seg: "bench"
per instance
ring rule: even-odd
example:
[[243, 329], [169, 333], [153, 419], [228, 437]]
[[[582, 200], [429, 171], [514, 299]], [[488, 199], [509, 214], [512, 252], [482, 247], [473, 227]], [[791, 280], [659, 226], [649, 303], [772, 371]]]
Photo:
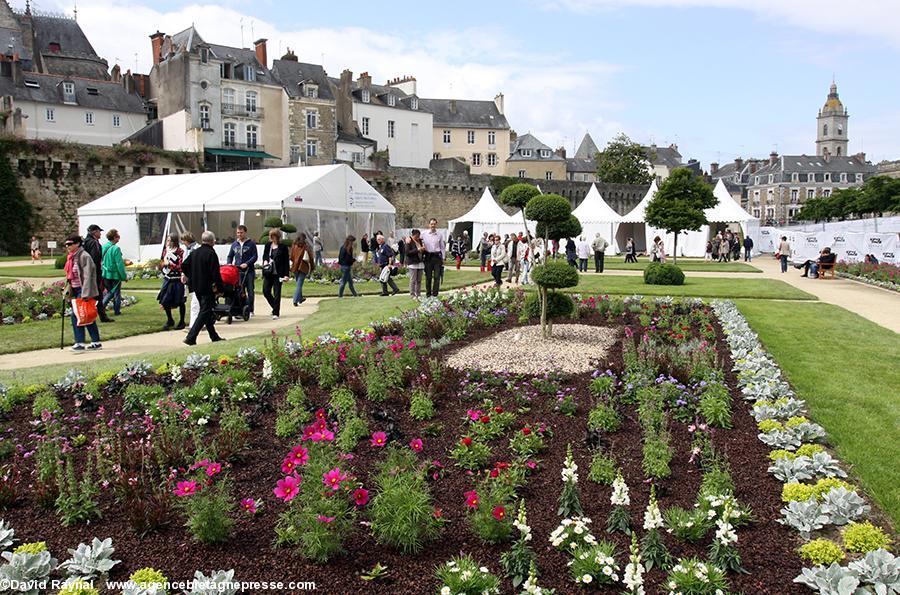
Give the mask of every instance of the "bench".
[[830, 278], [833, 279], [835, 278], [835, 263], [823, 263], [819, 264], [818, 273], [818, 279], [825, 279], [827, 274], [830, 274]]

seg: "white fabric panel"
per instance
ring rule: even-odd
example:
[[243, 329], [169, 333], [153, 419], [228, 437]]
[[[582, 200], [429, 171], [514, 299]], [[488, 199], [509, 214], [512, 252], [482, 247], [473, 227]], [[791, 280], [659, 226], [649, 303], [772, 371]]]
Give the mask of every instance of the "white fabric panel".
[[785, 230], [809, 232], [825, 231], [834, 232], [862, 232], [885, 233], [900, 233], [900, 216], [889, 216], [891, 217], [872, 218], [853, 220], [815, 223], [786, 227]]
[[897, 233], [891, 234], [864, 233], [866, 253], [875, 255], [880, 262], [895, 263], [900, 262], [898, 258], [898, 251], [900, 251], [900, 238]]
[[780, 241], [781, 233], [780, 229], [773, 227], [765, 226], [758, 228], [758, 234], [753, 236], [751, 230], [751, 237], [754, 241], [756, 250], [762, 253], [774, 253]]

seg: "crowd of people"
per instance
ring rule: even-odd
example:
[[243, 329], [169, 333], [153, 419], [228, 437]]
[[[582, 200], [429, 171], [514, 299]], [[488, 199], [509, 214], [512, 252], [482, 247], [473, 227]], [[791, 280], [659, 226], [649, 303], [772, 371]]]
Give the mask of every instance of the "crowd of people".
[[753, 239], [748, 236], [741, 240], [738, 235], [729, 230], [724, 232], [718, 232], [715, 237], [707, 242], [705, 254], [705, 260], [709, 261], [722, 262], [739, 261], [741, 256], [741, 250], [743, 247], [743, 258], [746, 263], [752, 260]]

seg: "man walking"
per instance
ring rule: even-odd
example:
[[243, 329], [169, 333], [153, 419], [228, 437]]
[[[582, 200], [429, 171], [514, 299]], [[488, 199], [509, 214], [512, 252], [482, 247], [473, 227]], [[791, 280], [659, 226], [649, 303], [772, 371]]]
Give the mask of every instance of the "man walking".
[[227, 264], [232, 264], [238, 267], [243, 274], [243, 280], [247, 295], [247, 302], [252, 315], [254, 311], [255, 263], [258, 258], [257, 244], [247, 236], [247, 228], [243, 225], [238, 225], [236, 229], [236, 234], [237, 238], [231, 245], [227, 258]]
[[188, 345], [195, 345], [199, 333], [205, 326], [212, 342], [224, 340], [215, 330], [215, 316], [213, 310], [215, 302], [215, 293], [222, 290], [223, 285], [220, 273], [218, 257], [214, 251], [215, 235], [210, 231], [204, 231], [201, 237], [201, 245], [193, 251], [183, 262], [182, 271], [187, 281], [188, 290], [195, 295], [199, 303], [199, 313], [183, 342]]
[[752, 259], [752, 249], [754, 244], [752, 238], [746, 235], [743, 241], [744, 253], [744, 261], [749, 263]]
[[514, 279], [517, 284], [520, 273], [520, 266], [518, 250], [520, 241], [518, 235], [514, 233], [510, 235], [508, 242], [504, 246], [507, 258], [506, 263], [508, 266], [507, 283], [512, 283]]
[[[379, 277], [382, 288], [381, 296], [395, 295], [399, 293], [399, 289], [397, 286], [390, 273], [393, 266], [395, 253], [385, 241], [384, 235], [376, 235], [377, 248], [373, 256], [374, 261], [378, 266], [382, 267]], [[388, 285], [391, 289], [391, 294], [388, 293]]]
[[313, 244], [314, 248], [315, 266], [322, 266], [323, 262], [324, 246], [318, 231], [313, 233]]
[[105, 304], [103, 298], [104, 283], [102, 276], [102, 247], [99, 241], [102, 230], [97, 224], [91, 224], [88, 228], [87, 233], [82, 244], [82, 249], [89, 254], [94, 262], [96, 274], [97, 287], [99, 292], [99, 296], [97, 302], [98, 317], [101, 322], [107, 323], [114, 322], [105, 312]]
[[592, 248], [594, 253], [595, 269], [595, 273], [603, 273], [604, 269], [605, 251], [609, 244], [599, 233], [597, 233], [592, 243]]
[[437, 218], [431, 218], [429, 222], [429, 229], [422, 237], [423, 244], [425, 249], [425, 261], [426, 297], [437, 297], [440, 289], [441, 272], [443, 265], [446, 241], [442, 232], [437, 230]]

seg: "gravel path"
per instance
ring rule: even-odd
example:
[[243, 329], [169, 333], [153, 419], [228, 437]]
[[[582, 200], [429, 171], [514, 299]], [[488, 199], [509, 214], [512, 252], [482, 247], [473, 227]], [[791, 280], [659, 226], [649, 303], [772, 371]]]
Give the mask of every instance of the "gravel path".
[[448, 359], [448, 366], [457, 369], [473, 369], [521, 374], [538, 374], [550, 371], [557, 371], [574, 374], [588, 372], [596, 368], [596, 363], [605, 359], [609, 349], [617, 340], [619, 329], [578, 324], [553, 324], [553, 338], [546, 340], [542, 339], [540, 325], [520, 327], [500, 332], [463, 347], [452, 353]]

